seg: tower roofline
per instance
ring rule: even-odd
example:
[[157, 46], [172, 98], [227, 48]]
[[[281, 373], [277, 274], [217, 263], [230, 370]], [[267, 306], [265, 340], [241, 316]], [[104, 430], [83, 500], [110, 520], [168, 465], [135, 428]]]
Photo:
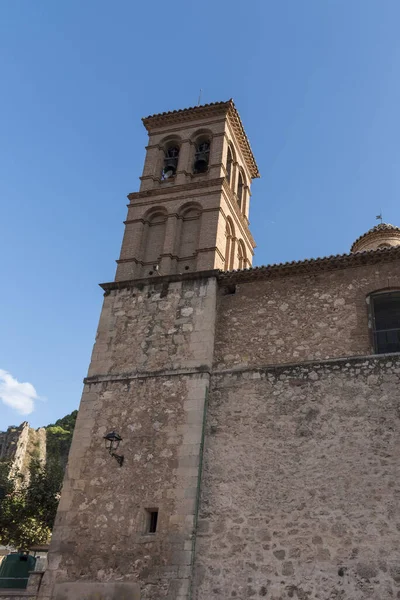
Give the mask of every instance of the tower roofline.
[[199, 119], [211, 115], [216, 115], [220, 114], [228, 117], [230, 121], [252, 178], [256, 178], [260, 177], [259, 171], [239, 114], [232, 99], [226, 101], [221, 101], [198, 106], [155, 114], [142, 118], [142, 122], [148, 132], [152, 131], [157, 128], [172, 124]]

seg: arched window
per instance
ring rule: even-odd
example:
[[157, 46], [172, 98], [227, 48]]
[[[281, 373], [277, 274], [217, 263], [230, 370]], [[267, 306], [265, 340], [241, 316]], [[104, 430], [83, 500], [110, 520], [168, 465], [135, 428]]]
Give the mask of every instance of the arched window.
[[183, 212], [179, 245], [179, 259], [189, 258], [193, 258], [198, 250], [198, 246], [200, 229], [200, 221], [201, 213], [199, 208], [195, 207], [191, 207]]
[[228, 146], [227, 160], [226, 167], [227, 179], [229, 184], [231, 184], [232, 177], [233, 159], [231, 150]]
[[247, 264], [246, 251], [244, 244], [242, 240], [238, 240], [238, 269], [242, 269], [246, 268]]
[[195, 157], [193, 171], [195, 173], [204, 173], [208, 170], [210, 150], [210, 144], [209, 140], [200, 140], [196, 145]]
[[177, 170], [179, 157], [179, 153], [180, 149], [178, 145], [171, 145], [166, 149], [165, 154], [163, 168], [162, 173], [162, 177], [161, 175], [162, 180], [166, 180], [171, 178], [175, 176]]
[[225, 260], [224, 269], [227, 271], [233, 269], [235, 254], [235, 232], [233, 224], [229, 218], [227, 218], [226, 223], [226, 228], [225, 233], [226, 237]]
[[380, 292], [370, 295], [374, 349], [377, 354], [385, 353], [400, 352], [400, 291], [392, 291], [388, 292]]
[[239, 207], [242, 208], [243, 199], [244, 193], [244, 184], [242, 175], [239, 171], [238, 183], [237, 192], [237, 196]]
[[166, 213], [161, 211], [157, 212], [153, 212], [145, 222], [143, 257], [143, 263], [151, 268], [159, 263], [160, 258], [163, 251], [166, 228], [166, 223], [167, 217]]

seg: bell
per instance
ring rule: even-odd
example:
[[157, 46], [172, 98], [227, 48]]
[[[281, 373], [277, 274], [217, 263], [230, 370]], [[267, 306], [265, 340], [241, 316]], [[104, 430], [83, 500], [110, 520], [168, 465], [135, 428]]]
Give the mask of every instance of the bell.
[[208, 155], [205, 153], [198, 153], [195, 160], [194, 167], [195, 172], [199, 173], [203, 173], [207, 171], [208, 165]]
[[166, 158], [164, 162], [164, 166], [163, 173], [165, 178], [169, 178], [175, 175], [177, 168], [177, 159], [175, 158]]

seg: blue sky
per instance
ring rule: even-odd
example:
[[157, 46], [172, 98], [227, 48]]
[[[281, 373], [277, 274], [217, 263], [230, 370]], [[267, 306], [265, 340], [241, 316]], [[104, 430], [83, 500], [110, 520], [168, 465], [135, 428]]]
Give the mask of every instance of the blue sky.
[[27, 418], [35, 427], [49, 423], [78, 407], [102, 303], [102, 291], [96, 284], [113, 279], [123, 232], [127, 194], [138, 189], [147, 137], [140, 118], [148, 114], [195, 105], [201, 87], [205, 103], [234, 97], [263, 177], [254, 183], [250, 219], [257, 245], [255, 265], [347, 252], [353, 240], [376, 223], [375, 216], [382, 209], [385, 220], [400, 225], [400, 35], [400, 2], [396, 0], [204, 0], [200, 2], [141, 0], [2, 0], [0, 10], [1, 127], [0, 166], [2, 293], [0, 303], [0, 430]]

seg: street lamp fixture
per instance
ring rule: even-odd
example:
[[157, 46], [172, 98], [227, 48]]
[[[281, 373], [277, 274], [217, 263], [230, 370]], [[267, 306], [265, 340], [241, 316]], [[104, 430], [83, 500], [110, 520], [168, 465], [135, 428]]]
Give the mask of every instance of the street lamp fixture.
[[121, 468], [124, 461], [124, 456], [116, 453], [117, 448], [118, 449], [119, 445], [122, 440], [122, 438], [119, 434], [113, 431], [104, 436], [105, 444], [106, 449], [108, 450], [110, 455], [115, 458], [118, 463]]

